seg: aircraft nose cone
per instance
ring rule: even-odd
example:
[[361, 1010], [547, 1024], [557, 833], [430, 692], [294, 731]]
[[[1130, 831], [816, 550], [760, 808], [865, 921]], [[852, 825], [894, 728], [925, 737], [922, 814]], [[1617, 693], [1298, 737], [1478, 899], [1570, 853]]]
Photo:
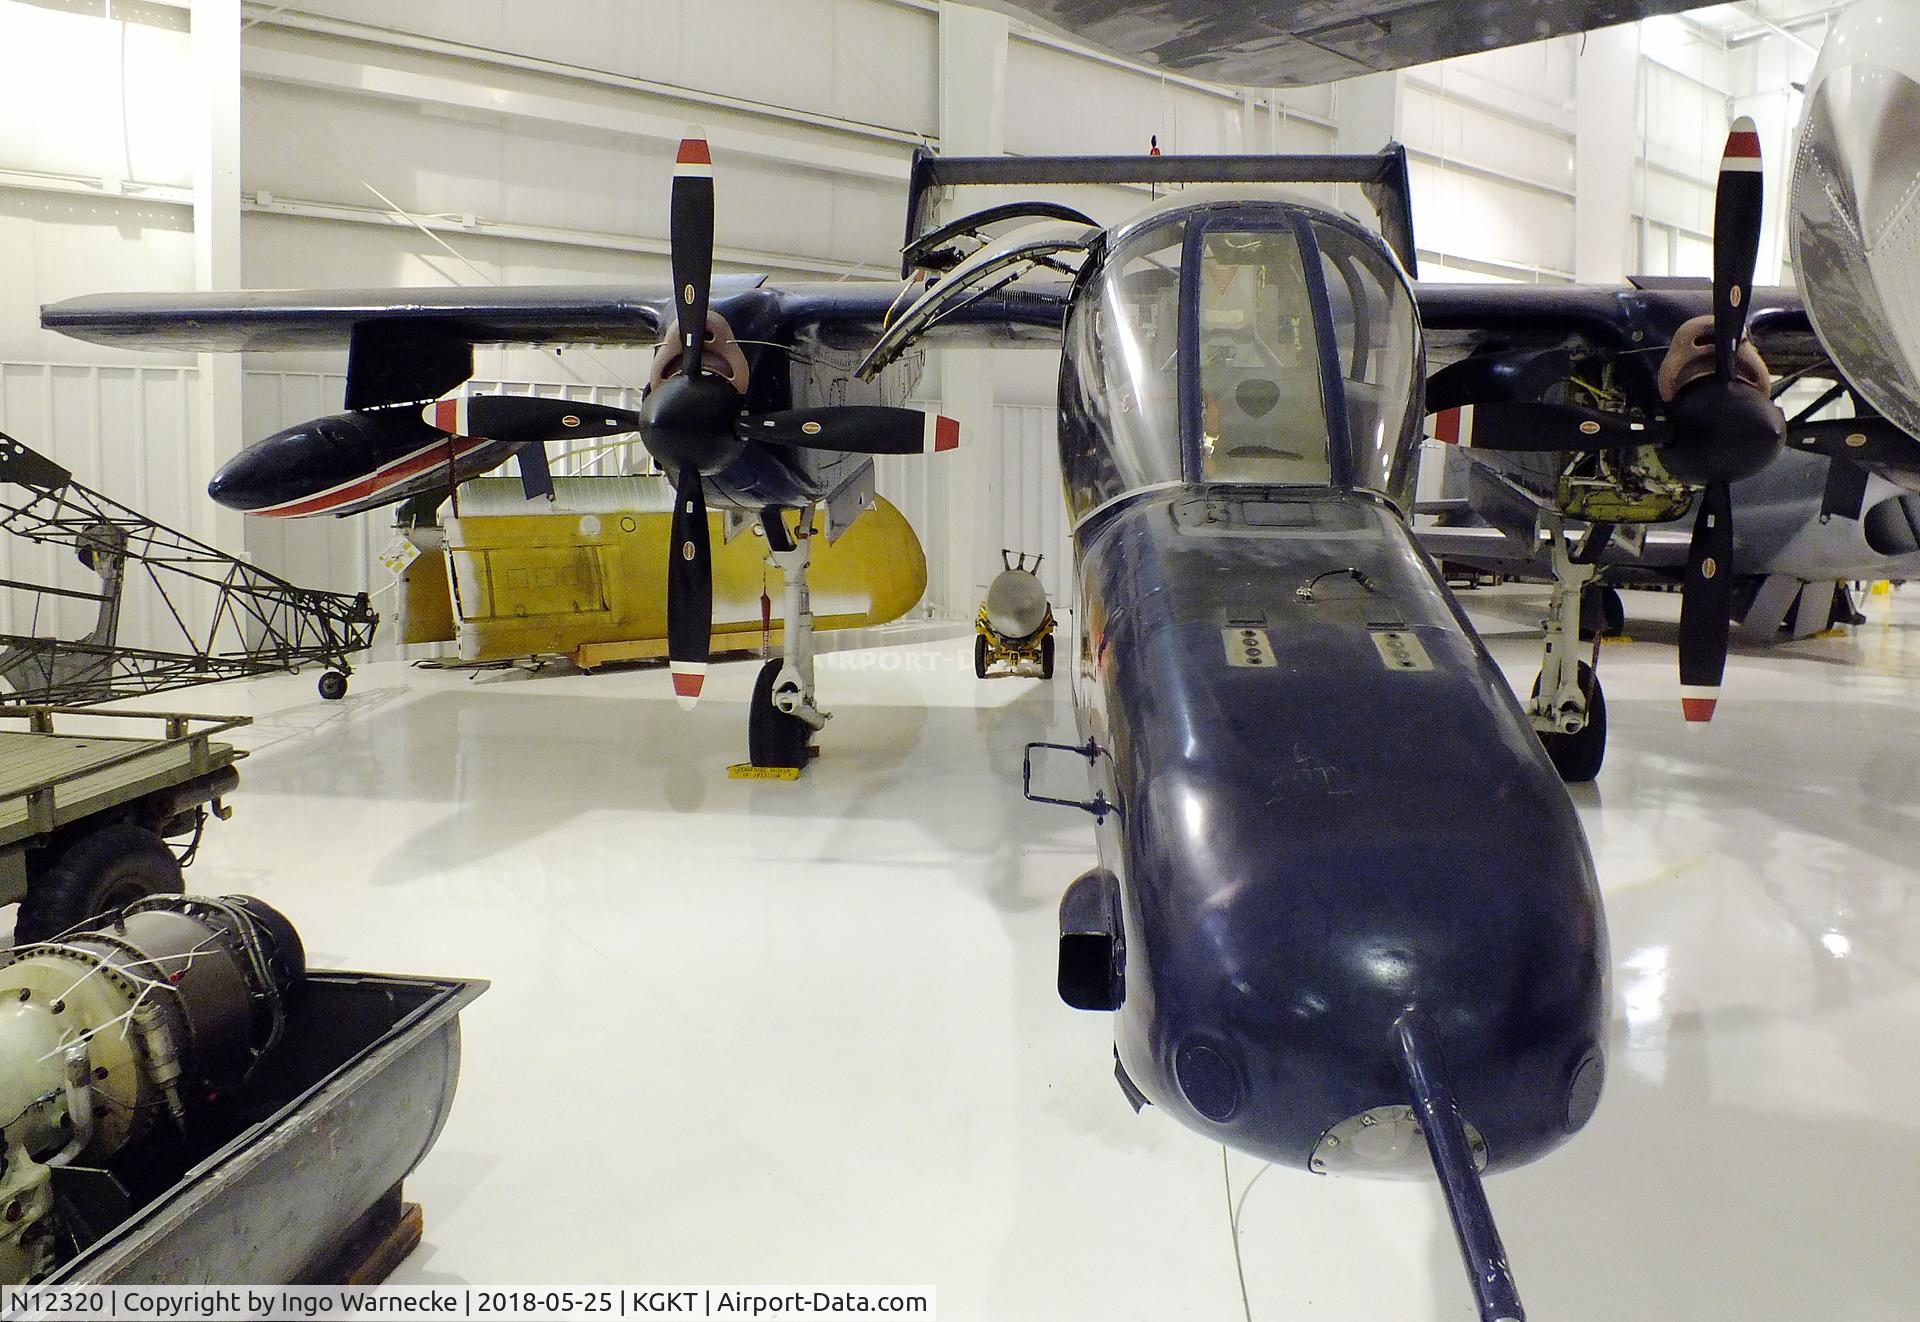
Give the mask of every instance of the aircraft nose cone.
[[217, 505], [244, 513], [259, 508], [267, 502], [262, 488], [265, 475], [259, 453], [262, 447], [256, 446], [237, 455], [220, 468], [208, 483], [207, 494]]

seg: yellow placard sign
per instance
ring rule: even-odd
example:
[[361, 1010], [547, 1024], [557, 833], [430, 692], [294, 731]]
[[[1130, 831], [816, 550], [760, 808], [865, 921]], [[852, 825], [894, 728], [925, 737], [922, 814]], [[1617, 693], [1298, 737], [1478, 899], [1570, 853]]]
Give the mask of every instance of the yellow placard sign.
[[747, 763], [729, 765], [727, 778], [735, 780], [760, 780], [793, 781], [799, 779], [801, 772], [800, 768], [786, 767], [762, 767]]

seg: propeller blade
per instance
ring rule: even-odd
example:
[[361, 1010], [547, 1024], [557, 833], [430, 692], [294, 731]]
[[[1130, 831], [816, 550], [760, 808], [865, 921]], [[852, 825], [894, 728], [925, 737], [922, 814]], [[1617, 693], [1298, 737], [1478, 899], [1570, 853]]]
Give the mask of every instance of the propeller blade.
[[1862, 464], [1888, 463], [1911, 468], [1920, 457], [1920, 449], [1915, 440], [1899, 427], [1881, 416], [1797, 423], [1788, 428], [1787, 443], [1792, 449]]
[[1481, 450], [1510, 452], [1575, 452], [1634, 447], [1662, 443], [1666, 438], [1665, 428], [1620, 414], [1544, 402], [1510, 401], [1475, 404], [1443, 410], [1433, 416], [1432, 434], [1443, 442]]
[[743, 441], [759, 441], [782, 446], [823, 451], [883, 455], [932, 454], [956, 449], [960, 441], [960, 423], [946, 416], [905, 408], [859, 405], [845, 405], [742, 416], [735, 425], [736, 436]]
[[1678, 650], [1683, 714], [1690, 728], [1702, 728], [1713, 718], [1727, 657], [1731, 619], [1733, 537], [1730, 486], [1725, 480], [1708, 483], [1701, 493], [1683, 584]]
[[521, 447], [516, 453], [524, 494], [527, 500], [546, 499], [551, 500], [555, 493], [554, 482], [544, 444], [535, 442]]
[[691, 709], [700, 697], [706, 672], [711, 638], [712, 588], [709, 529], [702, 477], [697, 468], [687, 464], [680, 469], [675, 492], [667, 582], [667, 602], [669, 658], [675, 696], [683, 708]]
[[670, 209], [669, 237], [677, 319], [681, 331], [681, 372], [690, 377], [700, 375], [712, 270], [714, 235], [714, 195], [711, 159], [708, 144], [704, 138], [686, 138], [680, 143], [674, 171]]
[[1721, 380], [1735, 379], [1735, 355], [1746, 328], [1751, 299], [1751, 285], [1761, 236], [1763, 183], [1760, 142], [1755, 122], [1745, 115], [1736, 120], [1726, 142], [1716, 193], [1714, 232], [1714, 268], [1713, 291], [1716, 363]]
[[1859, 520], [1862, 514], [1871, 474], [1867, 469], [1845, 459], [1835, 458], [1829, 461], [1828, 472], [1821, 499], [1820, 516], [1823, 521], [1835, 515], [1850, 520]]
[[633, 411], [582, 402], [526, 396], [462, 395], [436, 401], [423, 407], [421, 415], [430, 426], [455, 435], [480, 437], [523, 445], [573, 439], [610, 436], [638, 430], [641, 416]]

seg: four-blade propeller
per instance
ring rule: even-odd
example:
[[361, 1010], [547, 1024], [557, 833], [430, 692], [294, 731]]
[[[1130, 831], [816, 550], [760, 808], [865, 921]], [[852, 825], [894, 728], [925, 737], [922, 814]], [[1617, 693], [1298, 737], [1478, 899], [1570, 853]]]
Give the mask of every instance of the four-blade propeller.
[[1704, 325], [1683, 325], [1659, 375], [1672, 437], [1664, 460], [1675, 478], [1702, 485], [1684, 580], [1678, 650], [1683, 714], [1691, 727], [1699, 728], [1712, 718], [1726, 662], [1732, 614], [1733, 540], [1731, 482], [1759, 471], [1779, 453], [1785, 432], [1785, 417], [1770, 398], [1770, 378], [1757, 353], [1745, 340], [1762, 220], [1763, 190], [1759, 139], [1753, 120], [1743, 117], [1735, 121], [1728, 138], [1716, 194], [1711, 359], [1702, 354]]
[[[1679, 328], [1657, 376], [1665, 416], [1645, 421], [1622, 414], [1530, 399], [1525, 394], [1565, 379], [1571, 367], [1563, 350], [1495, 354], [1466, 358], [1438, 372], [1429, 383], [1429, 404], [1435, 411], [1434, 434], [1443, 441], [1486, 451], [1579, 453], [1653, 446], [1669, 475], [1700, 490], [1683, 591], [1679, 647], [1684, 716], [1695, 727], [1711, 719], [1725, 665], [1731, 623], [1733, 534], [1730, 483], [1765, 468], [1783, 447], [1786, 420], [1770, 397], [1771, 376], [1746, 334], [1762, 218], [1762, 180], [1759, 138], [1751, 118], [1736, 120], [1726, 143], [1716, 194], [1712, 312]], [[1839, 437], [1839, 425], [1815, 424], [1796, 439], [1801, 448], [1829, 450], [1837, 444], [1866, 447], [1870, 431], [1854, 423]]]
[[693, 706], [703, 687], [712, 633], [712, 573], [704, 478], [723, 471], [755, 443], [815, 451], [880, 455], [937, 453], [958, 446], [958, 425], [951, 420], [909, 409], [861, 405], [749, 414], [744, 407], [751, 383], [745, 359], [724, 319], [709, 312], [715, 209], [711, 156], [705, 139], [689, 138], [680, 143], [673, 181], [669, 228], [677, 319], [673, 345], [662, 348], [653, 384], [639, 416], [639, 432], [652, 455], [676, 476], [667, 587], [669, 657], [675, 693], [683, 706]]
[[712, 564], [704, 478], [723, 470], [755, 444], [832, 453], [879, 455], [933, 454], [958, 448], [960, 426], [951, 418], [903, 408], [861, 404], [749, 414], [744, 406], [750, 383], [749, 367], [724, 318], [709, 311], [714, 239], [714, 194], [710, 151], [705, 140], [691, 137], [679, 145], [672, 187], [669, 228], [676, 317], [655, 363], [654, 381], [640, 413], [571, 401], [514, 396], [463, 395], [429, 403], [421, 413], [428, 424], [453, 435], [480, 436], [516, 445], [528, 498], [554, 494], [544, 446], [553, 441], [637, 431], [655, 458], [675, 475], [667, 579], [668, 651], [674, 691], [682, 706], [691, 707], [702, 692], [709, 654], [712, 618]]

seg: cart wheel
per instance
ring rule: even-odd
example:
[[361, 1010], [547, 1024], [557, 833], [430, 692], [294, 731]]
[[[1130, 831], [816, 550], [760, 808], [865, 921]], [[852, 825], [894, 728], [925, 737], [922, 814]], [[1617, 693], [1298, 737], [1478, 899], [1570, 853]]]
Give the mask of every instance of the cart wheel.
[[1055, 643], [1054, 637], [1050, 634], [1042, 640], [1040, 649], [1041, 659], [1041, 676], [1046, 679], [1051, 679], [1054, 673]]
[[988, 654], [988, 638], [983, 634], [976, 634], [974, 653], [974, 661], [976, 677], [985, 679], [989, 665]]
[[338, 700], [344, 697], [348, 690], [348, 676], [339, 670], [328, 670], [319, 678], [318, 689], [321, 698], [331, 701]]
[[27, 895], [19, 904], [14, 941], [20, 944], [46, 940], [97, 915], [113, 911], [148, 895], [183, 891], [182, 868], [170, 849], [150, 830], [122, 821], [85, 834], [64, 848], [50, 866], [30, 878]]
[[772, 704], [772, 691], [783, 664], [777, 657], [765, 663], [756, 680], [749, 711], [749, 751], [751, 766], [760, 767], [804, 768], [808, 761], [812, 727], [797, 717], [781, 711]]

